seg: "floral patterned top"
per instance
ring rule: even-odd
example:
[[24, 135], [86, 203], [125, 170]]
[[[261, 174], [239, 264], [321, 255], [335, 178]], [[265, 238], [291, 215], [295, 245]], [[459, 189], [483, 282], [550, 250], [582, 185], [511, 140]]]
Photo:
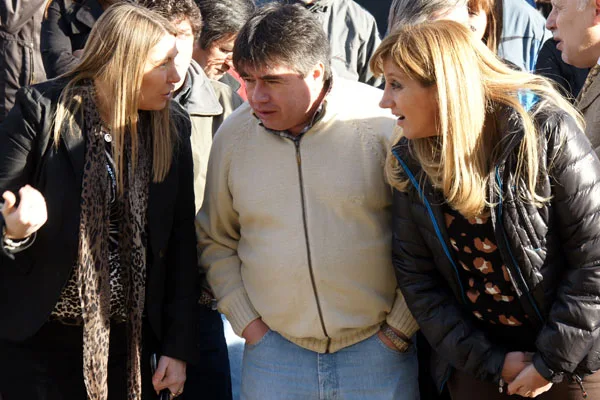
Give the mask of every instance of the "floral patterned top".
[[459, 263], [459, 275], [464, 288], [470, 311], [479, 320], [489, 324], [510, 327], [521, 327], [530, 326], [528, 318], [521, 305], [509, 277], [508, 271], [495, 242], [495, 236], [491, 219], [487, 217], [467, 218], [446, 204], [444, 210], [446, 227], [455, 256]]

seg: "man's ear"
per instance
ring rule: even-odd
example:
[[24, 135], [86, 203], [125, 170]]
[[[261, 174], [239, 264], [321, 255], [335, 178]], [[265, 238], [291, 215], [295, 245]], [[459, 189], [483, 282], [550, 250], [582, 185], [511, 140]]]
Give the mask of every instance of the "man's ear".
[[594, 23], [596, 24], [600, 24], [600, 0], [594, 0], [595, 4], [595, 8]]
[[[314, 66], [310, 75], [314, 79], [316, 80], [320, 79], [324, 79], [325, 70], [325, 66], [321, 61]], [[600, 0], [595, 0], [599, 1], [600, 3]]]

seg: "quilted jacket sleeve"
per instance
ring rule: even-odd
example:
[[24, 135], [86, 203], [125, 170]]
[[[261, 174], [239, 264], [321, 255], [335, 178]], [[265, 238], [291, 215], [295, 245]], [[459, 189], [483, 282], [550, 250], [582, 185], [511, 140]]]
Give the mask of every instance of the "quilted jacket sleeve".
[[552, 206], [565, 257], [564, 272], [546, 322], [539, 335], [536, 344], [538, 351], [533, 361], [537, 365], [542, 362], [555, 371], [573, 372], [585, 360], [582, 366], [585, 372], [600, 368], [598, 339], [600, 332], [600, 163], [588, 140], [571, 117], [561, 115], [557, 123], [550, 125], [555, 127], [549, 136], [549, 145], [548, 152], [551, 163], [550, 175], [553, 179], [552, 192]]

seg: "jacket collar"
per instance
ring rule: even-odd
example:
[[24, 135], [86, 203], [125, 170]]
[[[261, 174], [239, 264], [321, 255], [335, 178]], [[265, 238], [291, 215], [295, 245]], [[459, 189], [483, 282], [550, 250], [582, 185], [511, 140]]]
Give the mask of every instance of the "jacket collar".
[[219, 101], [218, 97], [209, 79], [199, 65], [193, 59], [187, 72], [184, 84], [179, 93], [175, 95], [174, 100], [184, 107], [187, 112], [192, 116], [196, 115], [201, 116], [217, 116], [223, 114], [223, 108]]

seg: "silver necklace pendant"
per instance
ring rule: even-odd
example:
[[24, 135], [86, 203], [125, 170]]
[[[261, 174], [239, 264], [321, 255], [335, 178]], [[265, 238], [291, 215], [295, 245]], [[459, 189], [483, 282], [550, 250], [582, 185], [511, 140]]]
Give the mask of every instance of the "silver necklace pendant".
[[112, 137], [110, 133], [106, 133], [105, 132], [104, 137], [105, 142], [110, 143], [112, 142]]

